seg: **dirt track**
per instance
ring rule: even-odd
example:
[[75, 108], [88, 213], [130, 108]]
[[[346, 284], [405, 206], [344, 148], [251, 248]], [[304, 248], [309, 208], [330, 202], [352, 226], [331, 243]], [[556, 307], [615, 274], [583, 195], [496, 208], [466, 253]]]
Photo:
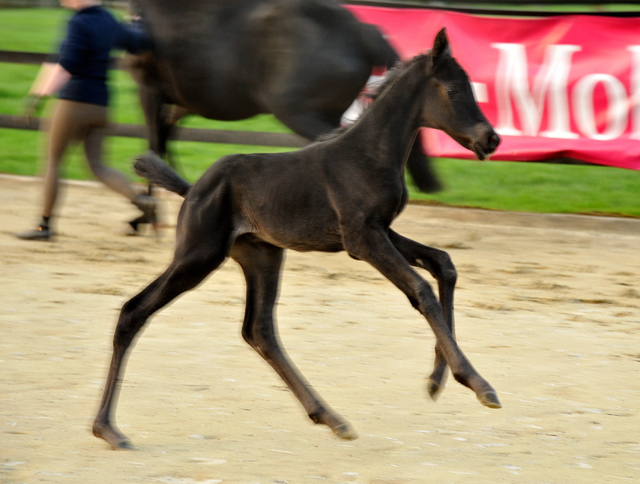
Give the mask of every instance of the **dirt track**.
[[[121, 305], [162, 271], [172, 256], [173, 234], [169, 228], [162, 239], [121, 237], [117, 232], [136, 210], [114, 194], [93, 184], [74, 184], [68, 189], [58, 229], [62, 235], [53, 243], [24, 242], [11, 234], [30, 227], [38, 215], [39, 185], [30, 180], [0, 178], [0, 447], [0, 483], [164, 483], [168, 484], [259, 483], [610, 483], [640, 482], [640, 221], [607, 218], [491, 213], [482, 211], [410, 206], [394, 226], [400, 233], [450, 252], [459, 272], [456, 306], [457, 338], [469, 358], [500, 394], [502, 410], [482, 408], [471, 392], [451, 379], [437, 404], [427, 399], [423, 380], [431, 369], [434, 339], [425, 321], [413, 310], [404, 296], [371, 268], [342, 254], [288, 254], [278, 312], [281, 337], [290, 355], [322, 396], [358, 429], [360, 440], [340, 441], [326, 428], [314, 426], [274, 372], [242, 340], [239, 333], [243, 312], [244, 284], [238, 267], [231, 261], [196, 291], [188, 294], [154, 318], [131, 354], [116, 421], [138, 448], [137, 452], [114, 452], [89, 432], [105, 380], [114, 323]], [[179, 200], [164, 194], [165, 219], [173, 223]]]

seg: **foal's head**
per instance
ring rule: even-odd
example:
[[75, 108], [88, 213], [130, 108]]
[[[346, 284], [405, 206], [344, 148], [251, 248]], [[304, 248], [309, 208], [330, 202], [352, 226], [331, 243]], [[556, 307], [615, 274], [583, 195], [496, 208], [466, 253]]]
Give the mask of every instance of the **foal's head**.
[[475, 101], [470, 82], [466, 73], [451, 54], [448, 40], [444, 28], [437, 34], [432, 51], [425, 59], [429, 85], [427, 98], [424, 106], [423, 119], [425, 126], [442, 130], [464, 147], [474, 152], [479, 159], [484, 159], [494, 152], [500, 142], [500, 138], [483, 115]]

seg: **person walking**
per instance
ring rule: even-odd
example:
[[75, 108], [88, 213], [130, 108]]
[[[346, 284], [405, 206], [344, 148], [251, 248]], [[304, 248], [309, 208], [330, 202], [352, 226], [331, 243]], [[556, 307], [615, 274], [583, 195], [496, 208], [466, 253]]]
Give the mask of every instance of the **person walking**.
[[50, 240], [54, 234], [52, 230], [52, 220], [58, 193], [59, 169], [68, 146], [82, 141], [87, 162], [94, 176], [107, 187], [124, 196], [140, 209], [149, 221], [155, 225], [156, 219], [156, 203], [154, 198], [146, 194], [136, 192], [123, 173], [104, 165], [102, 157], [102, 147], [105, 129], [108, 123], [109, 92], [107, 85], [107, 72], [109, 67], [111, 50], [117, 49], [135, 53], [150, 49], [150, 42], [143, 30], [130, 24], [118, 22], [102, 5], [101, 0], [60, 0], [61, 6], [75, 10], [68, 22], [66, 35], [60, 46], [59, 57], [56, 63], [47, 61], [43, 64], [29, 93], [30, 100], [27, 116], [32, 117], [44, 98], [58, 94], [58, 100], [50, 121], [46, 159], [42, 219], [36, 229], [16, 234], [19, 238], [29, 240]]

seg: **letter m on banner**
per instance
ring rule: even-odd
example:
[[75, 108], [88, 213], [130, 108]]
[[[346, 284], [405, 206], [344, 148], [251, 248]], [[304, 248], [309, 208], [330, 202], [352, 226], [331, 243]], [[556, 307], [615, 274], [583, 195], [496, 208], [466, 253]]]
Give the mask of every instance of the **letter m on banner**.
[[[541, 136], [555, 138], [575, 139], [579, 136], [570, 130], [570, 110], [568, 97], [568, 82], [573, 52], [581, 51], [581, 47], [576, 45], [552, 45], [547, 47], [545, 59], [530, 88], [528, 63], [524, 44], [495, 43], [491, 45], [501, 53], [496, 75], [495, 87], [498, 116], [496, 127], [502, 135], [519, 136]], [[548, 130], [540, 132], [545, 104], [548, 108]], [[514, 122], [514, 108], [518, 111], [522, 129], [516, 129]]]

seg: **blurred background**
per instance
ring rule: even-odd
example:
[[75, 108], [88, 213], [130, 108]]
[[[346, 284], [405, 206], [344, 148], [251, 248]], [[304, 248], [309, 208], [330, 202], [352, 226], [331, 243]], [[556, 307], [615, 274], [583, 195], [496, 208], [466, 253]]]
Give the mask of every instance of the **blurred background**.
[[[558, 159], [545, 163], [496, 161], [484, 162], [446, 158], [432, 160], [443, 187], [441, 191], [431, 194], [419, 193], [408, 176], [412, 202], [515, 211], [549, 213], [577, 213], [639, 217], [640, 171], [578, 163], [573, 160]], [[0, 173], [34, 176], [39, 173], [40, 134], [32, 129], [20, 129], [14, 120], [21, 114], [25, 96], [36, 75], [42, 56], [12, 57], [9, 52], [45, 54], [57, 51], [57, 43], [62, 38], [64, 23], [70, 12], [61, 8], [56, 0], [0, 0], [0, 121], [5, 121], [0, 130]], [[547, 1], [476, 2], [472, 1], [438, 2], [423, 1], [399, 2], [389, 0], [384, 2], [351, 2], [355, 4], [397, 7], [408, 6], [459, 11], [481, 15], [494, 14], [522, 16], [562, 15], [568, 13], [629, 17], [640, 16], [640, 6], [618, 2], [590, 1], [563, 3]], [[229, 153], [279, 151], [295, 149], [295, 143], [290, 146], [172, 141], [171, 148], [181, 173], [193, 182], [217, 159]], [[144, 120], [137, 96], [137, 86], [126, 71], [114, 69], [111, 73], [112, 104], [111, 121], [118, 124], [143, 125]], [[207, 120], [196, 116], [186, 117], [179, 125], [188, 128], [265, 133], [291, 133], [271, 115], [261, 115], [244, 121], [227, 122]], [[144, 138], [115, 136], [109, 138], [105, 155], [110, 164], [123, 170], [135, 179], [130, 167], [132, 158], [148, 148]], [[79, 156], [71, 156], [64, 167], [64, 177], [74, 179], [90, 179], [91, 175]], [[128, 11], [128, 1], [103, 1], [117, 17], [126, 18]]]

